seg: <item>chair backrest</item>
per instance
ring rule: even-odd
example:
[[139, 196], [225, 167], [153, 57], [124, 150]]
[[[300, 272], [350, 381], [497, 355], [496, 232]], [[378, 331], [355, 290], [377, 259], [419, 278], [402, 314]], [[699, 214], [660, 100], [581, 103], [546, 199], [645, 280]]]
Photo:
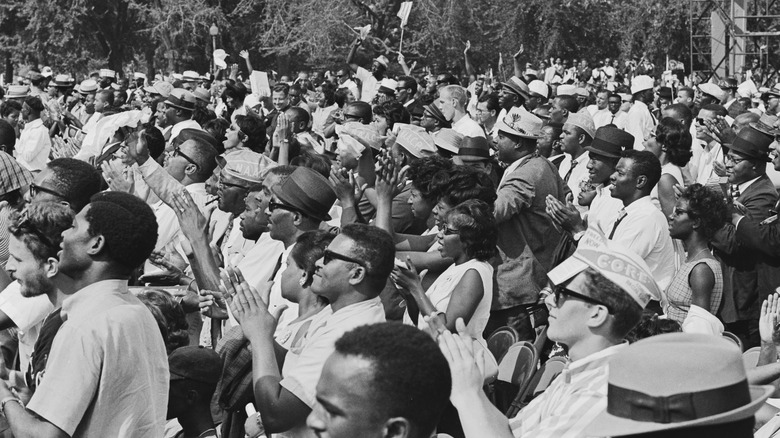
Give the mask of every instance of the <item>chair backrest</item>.
[[538, 362], [537, 354], [533, 344], [526, 341], [522, 341], [511, 345], [499, 363], [497, 380], [520, 386], [522, 390], [537, 368]]
[[515, 329], [511, 327], [505, 326], [495, 330], [486, 340], [488, 349], [493, 355], [497, 362], [500, 362], [503, 357], [506, 353], [510, 346], [518, 342], [519, 335]]
[[736, 335], [730, 332], [726, 331], [724, 331], [722, 335], [723, 337], [736, 343], [737, 345], [740, 349], [740, 351], [744, 351], [743, 343], [742, 342], [740, 338]]
[[512, 418], [534, 398], [546, 390], [554, 379], [562, 372], [567, 362], [565, 358], [557, 356], [551, 358], [541, 366], [541, 368], [537, 371], [529, 382], [525, 389], [518, 394], [506, 413], [508, 418]]
[[758, 363], [759, 358], [761, 349], [760, 347], [754, 347], [749, 349], [743, 353], [743, 362], [746, 369], [756, 368]]

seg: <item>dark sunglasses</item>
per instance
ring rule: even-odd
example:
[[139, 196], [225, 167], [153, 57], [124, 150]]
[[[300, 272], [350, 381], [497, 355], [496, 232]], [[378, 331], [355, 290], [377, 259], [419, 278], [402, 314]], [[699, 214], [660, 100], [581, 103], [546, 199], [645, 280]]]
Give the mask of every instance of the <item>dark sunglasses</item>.
[[195, 162], [192, 158], [182, 152], [181, 151], [179, 146], [176, 146], [173, 150], [171, 155], [175, 157], [176, 156], [180, 156], [184, 158], [185, 160], [194, 165], [200, 169], [199, 164]]
[[561, 302], [562, 304], [561, 296], [565, 296], [575, 298], [588, 303], [596, 305], [600, 305], [606, 307], [608, 311], [608, 313], [612, 314], [613, 310], [610, 306], [600, 301], [590, 297], [574, 292], [562, 287], [555, 287], [553, 291], [553, 295], [554, 303], [556, 307], [560, 307]]
[[343, 261], [357, 264], [362, 267], [368, 269], [366, 265], [363, 261], [344, 255], [335, 252], [325, 248], [323, 255], [323, 264], [326, 265], [330, 263], [331, 261], [335, 259]]
[[244, 190], [249, 190], [249, 188], [245, 186], [238, 184], [226, 182], [222, 180], [221, 174], [217, 177], [217, 182], [218, 186], [225, 187], [229, 187], [236, 188]]
[[29, 188], [30, 197], [32, 198], [36, 197], [40, 193], [47, 193], [67, 200], [66, 196], [54, 190], [39, 186], [35, 184], [31, 184]]

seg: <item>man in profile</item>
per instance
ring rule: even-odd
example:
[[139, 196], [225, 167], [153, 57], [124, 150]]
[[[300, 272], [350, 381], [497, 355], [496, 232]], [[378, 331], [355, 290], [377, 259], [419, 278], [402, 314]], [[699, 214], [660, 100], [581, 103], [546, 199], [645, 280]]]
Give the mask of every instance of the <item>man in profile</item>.
[[359, 327], [344, 334], [335, 344], [335, 350], [326, 361], [316, 391], [317, 401], [306, 423], [318, 436], [339, 437], [386, 437], [427, 438], [432, 435], [449, 399], [451, 379], [446, 359], [429, 335], [411, 326], [388, 322]]

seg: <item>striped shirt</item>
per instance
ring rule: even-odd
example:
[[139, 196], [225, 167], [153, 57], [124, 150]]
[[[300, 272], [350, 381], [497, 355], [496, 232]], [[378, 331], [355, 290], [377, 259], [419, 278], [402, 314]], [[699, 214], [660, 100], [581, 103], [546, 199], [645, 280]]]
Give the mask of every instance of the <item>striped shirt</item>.
[[571, 438], [583, 436], [583, 431], [599, 413], [606, 409], [607, 395], [608, 362], [617, 353], [628, 344], [621, 344], [610, 347], [579, 360], [567, 364], [562, 373], [553, 381], [548, 389], [522, 410], [509, 423], [514, 437], [555, 438]]

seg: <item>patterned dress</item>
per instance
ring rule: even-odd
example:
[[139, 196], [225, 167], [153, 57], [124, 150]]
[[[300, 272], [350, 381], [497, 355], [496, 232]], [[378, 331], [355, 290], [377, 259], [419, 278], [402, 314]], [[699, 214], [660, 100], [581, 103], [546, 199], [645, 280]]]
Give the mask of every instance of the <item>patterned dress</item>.
[[723, 295], [723, 277], [720, 264], [717, 260], [710, 258], [705, 258], [684, 263], [680, 266], [666, 291], [668, 303], [665, 312], [668, 318], [673, 319], [682, 324], [686, 317], [692, 301], [693, 295], [689, 282], [689, 277], [692, 270], [695, 266], [701, 263], [706, 263], [714, 273], [715, 277], [715, 284], [711, 295], [709, 308], [707, 310], [714, 315], [718, 311]]

